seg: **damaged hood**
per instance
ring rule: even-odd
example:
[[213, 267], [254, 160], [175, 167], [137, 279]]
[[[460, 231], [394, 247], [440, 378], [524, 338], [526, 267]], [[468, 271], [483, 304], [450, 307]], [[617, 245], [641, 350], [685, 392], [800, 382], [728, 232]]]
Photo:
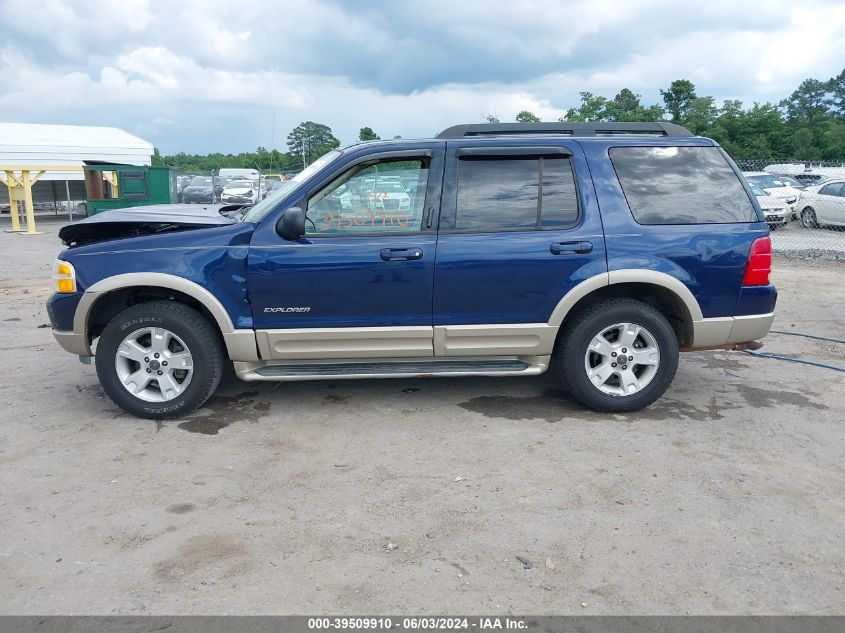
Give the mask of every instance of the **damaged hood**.
[[63, 227], [59, 232], [59, 237], [65, 245], [71, 246], [106, 240], [172, 231], [233, 224], [235, 220], [220, 214], [218, 206], [177, 205], [153, 205], [106, 211]]

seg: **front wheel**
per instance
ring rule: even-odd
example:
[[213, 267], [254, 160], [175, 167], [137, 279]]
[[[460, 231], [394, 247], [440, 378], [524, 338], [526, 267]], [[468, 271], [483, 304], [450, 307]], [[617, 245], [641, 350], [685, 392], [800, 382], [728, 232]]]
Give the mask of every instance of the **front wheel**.
[[181, 417], [201, 406], [215, 392], [223, 371], [224, 353], [219, 335], [205, 317], [187, 305], [170, 301], [152, 301], [129, 307], [107, 324], [99, 340], [96, 351], [96, 370], [102, 386], [111, 399], [124, 410], [138, 417], [155, 419]]
[[582, 310], [567, 325], [557, 351], [557, 359], [564, 385], [579, 402], [596, 411], [619, 413], [637, 411], [651, 404], [664, 393], [673, 380], [678, 364], [678, 341], [674, 331], [664, 315], [651, 306], [631, 299], [612, 299], [597, 303]]

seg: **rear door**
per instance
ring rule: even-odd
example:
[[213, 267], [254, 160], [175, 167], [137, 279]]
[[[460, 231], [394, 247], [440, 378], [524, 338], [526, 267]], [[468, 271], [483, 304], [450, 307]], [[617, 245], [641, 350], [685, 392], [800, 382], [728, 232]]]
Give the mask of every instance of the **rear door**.
[[435, 355], [548, 354], [557, 329], [546, 326], [556, 305], [569, 290], [584, 279], [606, 272], [605, 247], [601, 221], [581, 146], [571, 141], [544, 142], [521, 139], [518, 145], [503, 139], [500, 146], [493, 141], [462, 140], [448, 143], [434, 281]]
[[819, 201], [816, 205], [817, 219], [821, 222], [826, 222], [845, 223], [845, 185], [841, 182], [835, 182], [824, 185], [819, 189], [818, 196]]

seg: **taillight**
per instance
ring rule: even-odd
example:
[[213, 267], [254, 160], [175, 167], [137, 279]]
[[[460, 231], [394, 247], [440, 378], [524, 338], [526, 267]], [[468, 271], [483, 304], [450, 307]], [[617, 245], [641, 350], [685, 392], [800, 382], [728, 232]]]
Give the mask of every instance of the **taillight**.
[[771, 241], [769, 237], [763, 237], [755, 240], [752, 244], [749, 252], [742, 283], [743, 286], [753, 286], [768, 285], [772, 262], [771, 251]]

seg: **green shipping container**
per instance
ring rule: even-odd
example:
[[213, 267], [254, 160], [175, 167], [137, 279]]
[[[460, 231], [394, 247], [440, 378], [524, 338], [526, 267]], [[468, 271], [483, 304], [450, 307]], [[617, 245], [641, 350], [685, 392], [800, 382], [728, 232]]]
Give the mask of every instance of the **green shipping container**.
[[88, 214], [93, 215], [106, 210], [141, 206], [177, 203], [176, 175], [169, 167], [128, 165], [101, 163], [85, 163], [84, 168], [88, 208]]

